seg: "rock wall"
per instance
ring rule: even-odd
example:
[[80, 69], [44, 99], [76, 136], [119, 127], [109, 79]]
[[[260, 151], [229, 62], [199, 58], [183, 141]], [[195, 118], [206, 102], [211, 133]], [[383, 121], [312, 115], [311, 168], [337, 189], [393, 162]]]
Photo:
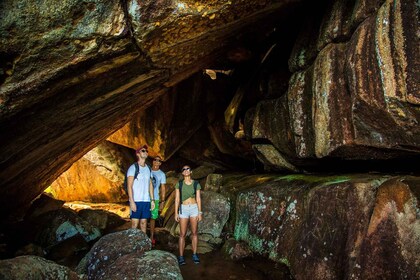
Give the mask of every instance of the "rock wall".
[[110, 202], [112, 203], [125, 202], [129, 199], [123, 188], [123, 184], [125, 177], [125, 173], [131, 163], [135, 161], [135, 152], [107, 141], [104, 141], [76, 162], [65, 172], [52, 183], [48, 190], [56, 199], [67, 201], [104, 202]]
[[417, 1], [358, 1], [350, 3], [346, 1], [336, 1], [325, 9], [325, 14], [321, 19], [316, 17], [309, 18], [308, 28], [303, 30], [297, 41], [289, 61], [290, 68], [294, 73], [290, 80], [288, 91], [281, 97], [259, 103], [255, 110], [251, 112], [246, 128], [254, 142], [262, 142], [253, 148], [261, 154], [260, 159], [268, 166], [292, 170], [305, 165], [304, 160], [328, 158], [358, 159], [362, 160], [418, 157], [420, 140], [420, 121], [418, 80], [419, 74], [418, 60], [420, 61], [417, 35], [419, 28]]
[[132, 120], [123, 127], [107, 138], [110, 141], [128, 147], [135, 149], [146, 143], [149, 147], [149, 156], [155, 156], [159, 154], [163, 160], [170, 158], [182, 145], [186, 143], [199, 128], [207, 123], [206, 106], [205, 100], [207, 95], [203, 85], [203, 78], [201, 73], [197, 73], [190, 78], [173, 87], [169, 93], [163, 96], [156, 101], [153, 106], [135, 115]]
[[236, 203], [236, 215], [235, 238], [247, 242], [253, 251], [288, 265], [295, 279], [415, 279], [419, 277], [418, 269], [420, 246], [420, 223], [418, 218], [420, 181], [418, 177], [401, 177], [356, 175], [350, 176], [324, 177], [299, 176], [279, 177], [275, 180], [239, 193]]

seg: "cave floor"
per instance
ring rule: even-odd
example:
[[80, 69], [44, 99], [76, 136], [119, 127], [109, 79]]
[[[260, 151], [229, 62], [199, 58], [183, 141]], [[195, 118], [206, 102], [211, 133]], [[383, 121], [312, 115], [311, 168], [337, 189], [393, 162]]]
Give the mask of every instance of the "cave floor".
[[[289, 280], [293, 278], [285, 265], [277, 263], [260, 256], [255, 256], [237, 261], [225, 257], [220, 247], [208, 253], [203, 254], [199, 254], [200, 258], [200, 264], [194, 264], [192, 260], [192, 251], [188, 249], [190, 243], [187, 237], [185, 253], [186, 265], [180, 267], [182, 276], [184, 280], [198, 279], [203, 280], [209, 279], [214, 280], [236, 279], [245, 280]], [[170, 252], [176, 256], [178, 256], [177, 238], [170, 235], [164, 228], [156, 227], [155, 234], [156, 244], [153, 249], [166, 251]], [[131, 222], [129, 222], [112, 231], [122, 230], [130, 228]], [[151, 230], [148, 227], [148, 236]]]
[[[191, 257], [192, 251], [186, 250], [185, 255], [187, 265], [181, 266], [181, 273], [184, 280], [197, 279], [216, 279], [220, 280], [225, 279], [256, 280], [279, 279], [277, 280], [294, 279], [289, 275], [288, 271], [283, 271], [273, 262], [261, 257], [255, 257], [239, 261], [234, 261], [229, 259], [225, 259], [220, 249], [204, 254], [200, 254], [200, 264], [193, 264]], [[155, 249], [166, 250], [158, 245]], [[176, 255], [176, 252], [171, 252]]]
[[[194, 264], [192, 260], [192, 251], [188, 249], [189, 241], [187, 240], [185, 253], [186, 265], [180, 267], [182, 275], [185, 280], [196, 279], [205, 279], [218, 280], [227, 279], [256, 280], [266, 280], [275, 279], [279, 280], [292, 279], [288, 270], [284, 265], [276, 263], [265, 258], [258, 256], [237, 261], [226, 258], [220, 247], [208, 253], [203, 254], [199, 254], [200, 258], [200, 264]], [[177, 238], [174, 243], [173, 237], [168, 239], [166, 231], [156, 227], [156, 245], [154, 249], [171, 252], [178, 257], [178, 249], [176, 244]]]

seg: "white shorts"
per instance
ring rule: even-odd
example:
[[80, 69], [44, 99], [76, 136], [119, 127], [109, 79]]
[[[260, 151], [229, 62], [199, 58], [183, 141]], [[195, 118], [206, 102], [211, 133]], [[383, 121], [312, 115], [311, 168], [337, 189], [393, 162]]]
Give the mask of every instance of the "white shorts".
[[181, 207], [179, 215], [180, 218], [184, 218], [197, 217], [199, 213], [198, 209], [198, 205], [197, 204], [193, 204], [185, 205], [181, 204]]

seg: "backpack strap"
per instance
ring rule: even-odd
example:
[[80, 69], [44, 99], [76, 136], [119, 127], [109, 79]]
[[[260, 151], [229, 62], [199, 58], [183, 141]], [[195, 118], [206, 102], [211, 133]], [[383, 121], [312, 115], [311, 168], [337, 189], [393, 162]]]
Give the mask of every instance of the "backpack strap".
[[[183, 180], [179, 180], [178, 184], [179, 186], [180, 201], [181, 200], [182, 200], [182, 190]], [[181, 208], [182, 203], [183, 202], [181, 202], [179, 206], [179, 213], [182, 214], [182, 206]]]
[[152, 181], [153, 186], [154, 188], [158, 186], [155, 186], [156, 182], [156, 178], [153, 174], [152, 169], [147, 163], [146, 165], [149, 169], [150, 173], [150, 177]]
[[[182, 199], [182, 190], [183, 180], [179, 180], [178, 184], [179, 186], [180, 199]], [[194, 180], [193, 184], [194, 190], [194, 197], [196, 194], [197, 187], [198, 185], [198, 181]], [[181, 205], [183, 203], [180, 203], [179, 209], [179, 213], [182, 214], [182, 210]]]
[[[135, 172], [134, 179], [137, 179], [137, 177], [140, 171], [140, 167], [138, 163], [139, 162], [136, 162], [134, 163], [135, 167]], [[147, 164], [146, 165], [149, 169], [151, 175], [152, 173], [151, 167]]]
[[198, 187], [198, 181], [194, 180], [193, 184], [194, 190], [194, 195], [196, 195], [197, 185]]
[[138, 162], [136, 162], [134, 163], [135, 167], [135, 170], [134, 179], [137, 179], [138, 175], [140, 171], [140, 168]]

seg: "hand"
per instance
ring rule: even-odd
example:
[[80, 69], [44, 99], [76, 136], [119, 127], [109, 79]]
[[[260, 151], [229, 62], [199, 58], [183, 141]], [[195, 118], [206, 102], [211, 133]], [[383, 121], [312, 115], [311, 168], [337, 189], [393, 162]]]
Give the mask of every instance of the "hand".
[[151, 202], [151, 209], [149, 210], [154, 210], [155, 206], [155, 203], [153, 199]]
[[132, 212], [136, 212], [137, 211], [136, 204], [135, 205], [134, 201], [130, 201], [130, 208]]
[[179, 222], [180, 218], [179, 219], [179, 215], [177, 212], [175, 215], [175, 221], [178, 222]]
[[197, 217], [198, 222], [202, 221], [202, 215], [200, 212], [199, 215]]

